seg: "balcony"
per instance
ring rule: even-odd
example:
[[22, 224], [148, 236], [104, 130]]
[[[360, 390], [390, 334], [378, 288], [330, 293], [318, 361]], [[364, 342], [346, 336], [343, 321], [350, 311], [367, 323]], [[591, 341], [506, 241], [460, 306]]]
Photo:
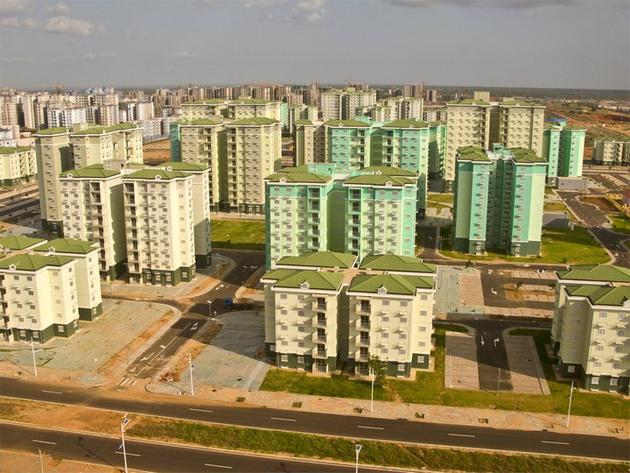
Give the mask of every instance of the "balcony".
[[356, 340], [357, 346], [362, 347], [369, 347], [370, 345], [370, 337], [360, 336], [355, 338], [357, 339]]
[[314, 348], [312, 354], [313, 358], [322, 359], [324, 359], [328, 357], [326, 349]]

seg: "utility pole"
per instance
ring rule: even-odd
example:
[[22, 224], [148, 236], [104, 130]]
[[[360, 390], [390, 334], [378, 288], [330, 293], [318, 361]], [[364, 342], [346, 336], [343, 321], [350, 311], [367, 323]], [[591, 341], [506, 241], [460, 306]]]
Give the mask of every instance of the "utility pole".
[[31, 334], [31, 343], [32, 355], [34, 374], [36, 378], [38, 376], [36, 360], [34, 345], [34, 342]]
[[498, 370], [497, 385], [497, 392], [499, 392], [500, 388], [501, 370], [500, 366]]
[[188, 360], [189, 364], [190, 387], [191, 396], [194, 396], [194, 391], [193, 372], [192, 355], [191, 353], [187, 353]]
[[38, 449], [38, 452], [40, 464], [40, 473], [44, 473], [44, 465], [43, 458], [42, 454], [41, 449]]
[[124, 432], [125, 434], [125, 426], [128, 424], [129, 420], [125, 414], [125, 416], [120, 424], [121, 432], [121, 437], [122, 441], [121, 445], [123, 453], [124, 463], [124, 473], [128, 473], [128, 468], [126, 454], [125, 437]]
[[569, 399], [568, 411], [567, 415], [566, 426], [567, 430], [569, 428], [570, 418], [571, 409], [572, 401], [574, 386], [574, 382], [572, 379], [571, 383]]
[[375, 378], [375, 374], [373, 368], [370, 368], [371, 382], [371, 396], [370, 409], [370, 413], [373, 414], [374, 410], [374, 394]]
[[359, 458], [360, 452], [363, 446], [362, 444], [355, 444], [355, 473], [358, 473], [359, 471]]

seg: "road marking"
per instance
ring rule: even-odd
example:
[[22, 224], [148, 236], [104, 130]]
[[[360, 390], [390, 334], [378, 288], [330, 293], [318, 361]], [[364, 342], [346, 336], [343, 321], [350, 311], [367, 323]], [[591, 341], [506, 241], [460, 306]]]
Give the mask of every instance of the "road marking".
[[32, 442], [44, 444], [51, 445], [57, 445], [55, 444], [57, 443], [48, 441], [40, 440], [35, 440], [35, 438]]
[[232, 467], [230, 466], [214, 464], [205, 463], [204, 466], [218, 468], [228, 469], [232, 469]]
[[123, 455], [131, 456], [136, 457], [141, 457], [141, 455], [140, 454], [132, 453], [128, 452], [124, 453], [120, 451], [115, 451], [116, 454]]
[[195, 408], [189, 408], [190, 411], [195, 411], [209, 413], [213, 413], [213, 411], [211, 410]]
[[565, 445], [569, 445], [569, 442], [552, 441], [548, 441], [544, 440], [540, 442], [543, 443], [550, 444]]
[[356, 427], [364, 429], [377, 430], [384, 430], [384, 428], [383, 427], [371, 426], [359, 425]]
[[296, 419], [286, 418], [275, 417], [271, 417], [272, 420], [282, 421], [291, 422], [296, 422]]
[[476, 437], [475, 435], [471, 434], [467, 434], [451, 433], [446, 434], [449, 436], [459, 437], [463, 437], [472, 438]]
[[63, 392], [47, 390], [41, 390], [41, 392], [52, 394], [63, 394]]

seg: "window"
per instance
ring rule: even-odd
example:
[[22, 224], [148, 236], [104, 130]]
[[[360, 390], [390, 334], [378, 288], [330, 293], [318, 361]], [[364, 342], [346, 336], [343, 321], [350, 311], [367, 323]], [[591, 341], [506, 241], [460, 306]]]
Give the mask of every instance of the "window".
[[281, 356], [281, 362], [286, 363], [288, 362], [288, 355], [284, 354], [282, 355]]
[[417, 358], [416, 359], [418, 363], [424, 363], [425, 361], [425, 356], [423, 355], [417, 355]]
[[399, 363], [398, 366], [398, 372], [404, 372], [405, 370], [405, 364], [401, 363]]
[[570, 373], [575, 373], [575, 367], [574, 365], [570, 365], [569, 367], [568, 365], [567, 372]]
[[604, 347], [601, 345], [599, 345], [596, 347], [596, 351], [603, 351]]
[[387, 300], [384, 300], [382, 303], [383, 306], [389, 306], [390, 304], [391, 303]]
[[427, 315], [427, 311], [423, 310], [421, 310], [420, 313], [421, 316], [425, 316]]
[[304, 364], [304, 356], [298, 356], [297, 359], [297, 363], [300, 364]]
[[407, 307], [408, 303], [407, 301], [401, 301], [400, 303], [400, 307]]
[[425, 301], [428, 300], [428, 296], [426, 295], [421, 295], [421, 300]]
[[626, 336], [625, 335], [625, 331], [623, 330], [618, 330], [617, 332], [617, 336], [622, 337]]
[[598, 329], [597, 332], [598, 335], [604, 335], [605, 333], [605, 329]]
[[282, 325], [281, 328], [282, 331], [286, 331], [288, 330], [288, 326], [286, 325]]
[[594, 361], [594, 367], [599, 368], [601, 367], [601, 362], [596, 361], [595, 363]]
[[59, 326], [58, 329], [59, 333], [65, 333], [65, 328], [63, 326]]
[[387, 316], [383, 316], [382, 318], [382, 322], [389, 322], [389, 317]]
[[607, 313], [605, 312], [600, 312], [599, 314], [599, 318], [607, 318]]
[[596, 385], [600, 384], [599, 383], [599, 377], [595, 376], [591, 378], [591, 384]]
[[618, 384], [618, 379], [616, 378], [611, 378], [610, 381], [610, 386], [617, 386]]
[[623, 347], [621, 346], [616, 346], [615, 348], [615, 352], [618, 353], [623, 353]]
[[401, 316], [400, 323], [407, 323], [407, 319], [406, 317], [402, 317]]

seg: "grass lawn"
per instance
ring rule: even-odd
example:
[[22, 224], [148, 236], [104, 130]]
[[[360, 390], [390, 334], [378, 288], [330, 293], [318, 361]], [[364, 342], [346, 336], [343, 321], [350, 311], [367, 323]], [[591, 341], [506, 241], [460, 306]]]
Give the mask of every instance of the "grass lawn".
[[608, 215], [608, 216], [612, 223], [612, 230], [616, 232], [626, 234], [630, 234], [630, 218], [620, 214], [618, 215]]
[[[550, 331], [538, 330], [525, 330], [514, 334], [533, 336], [547, 377], [551, 394], [546, 396], [526, 394], [448, 389], [444, 387], [445, 344], [445, 330], [464, 331], [461, 327], [450, 325], [443, 326], [437, 325], [435, 332], [436, 347], [433, 354], [435, 361], [435, 368], [433, 372], [418, 372], [414, 381], [388, 379], [385, 386], [375, 394], [375, 398], [383, 400], [397, 399], [401, 402], [480, 408], [493, 408], [534, 412], [552, 412], [562, 414], [567, 412], [569, 388], [567, 383], [555, 381], [550, 362], [543, 346], [550, 341]], [[260, 389], [267, 390], [293, 392], [303, 394], [369, 399], [370, 393], [368, 382], [345, 377], [320, 378], [290, 371], [270, 370]], [[630, 403], [622, 400], [620, 396], [612, 394], [581, 392], [574, 394], [572, 412], [577, 415], [618, 418], [630, 418]]]
[[[202, 424], [184, 421], [178, 421], [150, 418], [133, 422], [126, 432], [132, 436], [160, 440], [175, 443], [186, 443], [210, 447], [288, 455], [305, 458], [326, 459], [353, 463], [355, 459], [355, 443], [352, 439], [269, 430]], [[538, 471], [553, 472], [598, 473], [622, 471], [628, 466], [619, 463], [607, 462], [591, 462], [586, 460], [537, 455], [492, 453], [434, 447], [430, 448], [416, 445], [368, 440], [361, 440], [361, 464], [380, 465], [403, 468], [426, 469], [433, 471], [452, 470], [482, 472], [529, 472]]]
[[265, 241], [265, 223], [261, 220], [213, 220], [211, 224], [212, 240], [212, 246], [218, 248], [224, 248], [247, 249], [260, 250], [264, 249]]
[[454, 199], [454, 194], [450, 193], [428, 193], [427, 196], [427, 200], [432, 202], [444, 204], [451, 204], [452, 206]]
[[[584, 227], [574, 226], [573, 231], [569, 228], [544, 228], [542, 235], [542, 256], [520, 257], [512, 257], [500, 252], [488, 251], [486, 255], [480, 256], [470, 255], [452, 250], [447, 236], [443, 238], [441, 253], [445, 256], [464, 260], [479, 261], [501, 260], [519, 263], [578, 264], [588, 264], [607, 263], [610, 258], [606, 252]], [[440, 235], [444, 235], [443, 229]]]

